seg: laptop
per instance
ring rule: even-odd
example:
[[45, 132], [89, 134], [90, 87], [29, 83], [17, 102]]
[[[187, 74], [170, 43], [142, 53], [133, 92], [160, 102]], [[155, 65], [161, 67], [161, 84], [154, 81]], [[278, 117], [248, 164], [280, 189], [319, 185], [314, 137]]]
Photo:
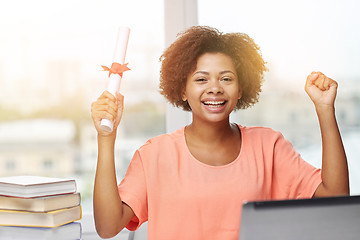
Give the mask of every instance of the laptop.
[[360, 196], [343, 196], [341, 197], [318, 198], [310, 199], [275, 201], [269, 201], [247, 202], [243, 204], [242, 216], [239, 240], [360, 240]]

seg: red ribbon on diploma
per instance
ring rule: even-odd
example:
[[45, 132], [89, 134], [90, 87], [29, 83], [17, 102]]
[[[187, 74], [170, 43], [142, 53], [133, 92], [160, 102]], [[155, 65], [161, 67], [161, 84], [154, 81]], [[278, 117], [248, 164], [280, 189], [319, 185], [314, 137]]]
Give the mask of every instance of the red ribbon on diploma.
[[113, 64], [112, 62], [111, 68], [109, 68], [106, 66], [101, 65], [101, 67], [102, 67], [104, 71], [109, 71], [109, 78], [111, 74], [119, 74], [122, 78], [123, 72], [130, 70], [131, 69], [127, 67], [128, 63], [124, 64], [122, 64], [114, 62]]

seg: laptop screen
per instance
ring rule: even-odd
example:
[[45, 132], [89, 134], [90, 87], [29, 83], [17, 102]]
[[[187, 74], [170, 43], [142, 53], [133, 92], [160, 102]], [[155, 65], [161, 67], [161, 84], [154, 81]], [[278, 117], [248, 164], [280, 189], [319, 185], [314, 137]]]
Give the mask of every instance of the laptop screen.
[[278, 201], [248, 202], [243, 204], [240, 234], [239, 240], [292, 240], [347, 240], [360, 239], [360, 196], [345, 196], [343, 197], [336, 197]]

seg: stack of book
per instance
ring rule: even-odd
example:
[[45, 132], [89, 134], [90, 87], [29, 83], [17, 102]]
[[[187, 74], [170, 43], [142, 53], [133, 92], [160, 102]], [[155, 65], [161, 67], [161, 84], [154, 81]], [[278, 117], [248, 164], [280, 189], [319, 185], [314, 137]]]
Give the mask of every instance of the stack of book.
[[81, 224], [78, 222], [73, 222], [57, 227], [51, 228], [29, 227], [5, 226], [0, 226], [0, 240], [78, 240], [82, 239], [81, 228]]
[[[35, 228], [54, 228], [82, 219], [80, 194], [76, 192], [76, 183], [74, 179], [64, 179], [34, 176], [15, 176], [13, 177], [4, 177], [0, 178], [0, 226], [8, 226], [27, 227], [26, 231], [30, 232], [35, 230]], [[4, 227], [1, 231], [9, 231]], [[12, 230], [17, 229], [9, 228]]]

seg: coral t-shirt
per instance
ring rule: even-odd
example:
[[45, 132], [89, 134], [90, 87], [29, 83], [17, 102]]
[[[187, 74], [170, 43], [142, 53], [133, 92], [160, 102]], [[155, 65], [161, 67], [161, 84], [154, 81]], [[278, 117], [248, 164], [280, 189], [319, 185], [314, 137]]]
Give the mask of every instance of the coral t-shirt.
[[143, 222], [148, 221], [148, 240], [186, 239], [229, 240], [238, 239], [240, 227], [242, 205], [243, 201], [311, 198], [321, 181], [321, 170], [315, 168], [303, 160], [288, 141], [278, 132], [268, 128], [239, 126], [242, 138], [241, 149], [237, 158], [231, 163], [221, 166], [213, 166], [202, 163], [192, 156], [186, 144], [183, 128], [169, 134], [165, 134], [151, 139], [135, 152], [126, 174], [119, 186], [119, 193], [123, 202], [130, 206], [136, 215], [126, 227], [130, 230], [136, 230]]

